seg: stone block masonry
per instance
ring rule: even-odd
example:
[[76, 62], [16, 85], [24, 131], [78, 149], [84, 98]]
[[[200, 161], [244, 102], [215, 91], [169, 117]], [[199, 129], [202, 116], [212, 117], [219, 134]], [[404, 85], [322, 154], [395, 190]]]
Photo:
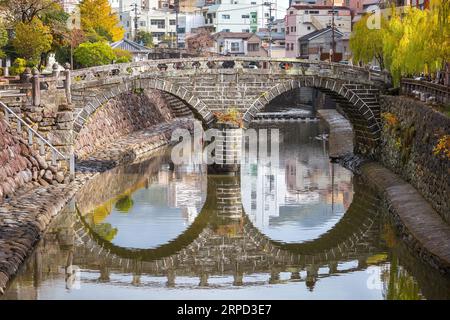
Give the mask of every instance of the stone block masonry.
[[46, 160], [28, 145], [28, 142], [15, 132], [5, 120], [0, 115], [0, 203], [7, 198], [11, 198], [19, 189], [36, 186], [46, 186], [50, 184], [60, 183], [64, 181], [64, 174], [55, 166], [49, 165]]
[[78, 134], [75, 140], [74, 148], [76, 154], [79, 159], [83, 159], [100, 147], [128, 134], [160, 123], [164, 123], [174, 118], [169, 105], [161, 92], [154, 90], [147, 90], [140, 92], [134, 92], [124, 93], [117, 97], [108, 101], [102, 106], [96, 110]]
[[388, 168], [413, 185], [440, 215], [450, 225], [450, 159], [443, 154], [435, 154], [435, 149], [440, 138], [446, 135], [450, 135], [450, 118], [441, 113], [435, 111], [421, 102], [413, 99], [401, 96], [381, 96], [380, 101], [382, 116], [382, 130], [380, 152], [380, 161]]

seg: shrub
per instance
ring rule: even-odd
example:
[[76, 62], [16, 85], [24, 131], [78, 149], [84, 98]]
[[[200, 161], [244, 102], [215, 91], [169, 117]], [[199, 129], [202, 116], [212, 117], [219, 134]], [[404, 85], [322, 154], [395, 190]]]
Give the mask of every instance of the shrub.
[[18, 75], [22, 74], [27, 66], [27, 62], [25, 59], [21, 58], [16, 58], [13, 63], [10, 69], [10, 74], [13, 75]]

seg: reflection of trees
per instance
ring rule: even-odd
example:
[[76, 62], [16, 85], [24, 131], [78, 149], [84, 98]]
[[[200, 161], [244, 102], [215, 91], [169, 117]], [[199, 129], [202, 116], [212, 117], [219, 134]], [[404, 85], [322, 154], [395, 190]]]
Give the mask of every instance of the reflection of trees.
[[127, 195], [120, 196], [116, 203], [115, 202], [115, 207], [119, 212], [128, 213], [131, 208], [132, 208], [134, 203], [130, 195], [126, 194]]
[[394, 253], [392, 256], [390, 265], [385, 268], [382, 273], [382, 280], [384, 284], [384, 288], [383, 293], [384, 297], [388, 300], [417, 300], [422, 299], [422, 295], [419, 288], [418, 284], [415, 280], [404, 268], [399, 265], [399, 259]]
[[113, 228], [111, 224], [109, 223], [99, 223], [101, 224], [93, 225], [92, 227], [93, 231], [99, 236], [103, 239], [107, 241], [112, 241], [116, 235], [118, 231], [118, 229], [117, 228]]

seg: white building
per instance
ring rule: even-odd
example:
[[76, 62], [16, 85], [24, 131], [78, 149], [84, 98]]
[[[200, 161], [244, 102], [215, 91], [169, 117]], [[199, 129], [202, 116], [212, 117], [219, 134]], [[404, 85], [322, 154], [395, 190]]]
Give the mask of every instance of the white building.
[[63, 9], [66, 13], [73, 13], [76, 7], [80, 2], [82, 0], [60, 0], [60, 3]]
[[267, 27], [270, 21], [271, 16], [270, 13], [272, 14], [272, 20], [280, 19], [284, 18], [285, 12], [287, 5], [278, 5], [277, 1], [272, 1], [272, 11], [271, 13], [269, 6], [264, 4], [269, 1], [261, 0], [222, 0], [220, 1], [216, 1], [214, 4], [203, 7], [204, 25], [212, 32], [256, 32], [258, 29]]

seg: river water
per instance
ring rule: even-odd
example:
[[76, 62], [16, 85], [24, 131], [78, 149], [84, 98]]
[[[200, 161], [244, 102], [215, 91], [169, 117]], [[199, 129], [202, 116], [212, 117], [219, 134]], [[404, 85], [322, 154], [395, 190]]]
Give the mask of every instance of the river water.
[[85, 185], [75, 198], [55, 220], [2, 299], [423, 299], [450, 298], [450, 279], [443, 277], [410, 255], [396, 235], [381, 207], [381, 201], [369, 186], [344, 168], [329, 162], [327, 141], [322, 138], [327, 129], [319, 122], [292, 122], [277, 126], [273, 124], [254, 125], [257, 131], [279, 129], [280, 139], [279, 159], [270, 163], [262, 162], [255, 151], [247, 155], [239, 177], [207, 175], [205, 165], [171, 165], [170, 150], [162, 150], [148, 159], [103, 173]]

